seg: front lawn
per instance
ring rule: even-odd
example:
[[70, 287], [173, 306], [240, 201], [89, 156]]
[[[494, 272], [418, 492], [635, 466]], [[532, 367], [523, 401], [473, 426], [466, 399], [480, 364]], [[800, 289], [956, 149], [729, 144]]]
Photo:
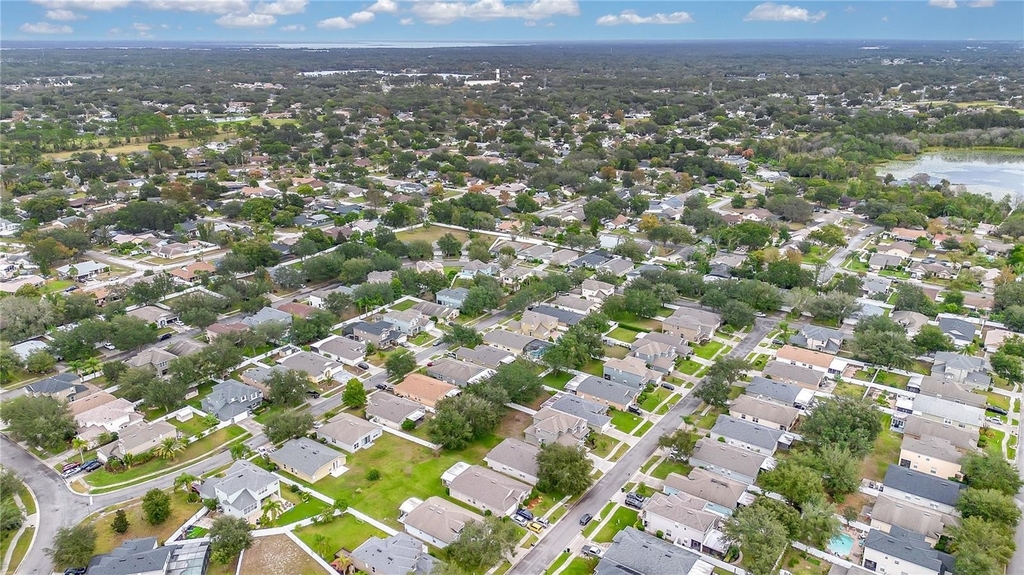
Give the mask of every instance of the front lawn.
[[[149, 537], [156, 537], [159, 542], [163, 542], [188, 519], [200, 509], [201, 503], [188, 503], [184, 492], [179, 490], [170, 494], [171, 514], [167, 520], [157, 525], [151, 525], [145, 519], [140, 498], [107, 510], [90, 521], [95, 525], [97, 534], [95, 552], [97, 554], [108, 553], [122, 544], [125, 540]], [[130, 527], [125, 534], [117, 534], [109, 527], [117, 509], [125, 509]]]
[[412, 343], [419, 346], [423, 346], [437, 338], [427, 332], [421, 332], [409, 341]]
[[669, 459], [664, 459], [650, 474], [650, 476], [656, 478], [664, 480], [670, 473], [677, 473], [686, 477], [693, 468], [693, 467], [685, 463]]
[[119, 473], [112, 473], [101, 468], [85, 476], [84, 480], [93, 487], [103, 487], [131, 481], [146, 475], [157, 473], [171, 466], [177, 466], [192, 460], [212, 456], [219, 448], [226, 447], [228, 443], [249, 435], [247, 431], [236, 425], [230, 425], [190, 444], [171, 461], [157, 458]]
[[602, 509], [600, 513], [594, 514], [592, 521], [585, 527], [582, 533], [584, 537], [588, 538], [592, 537], [601, 521], [610, 514], [617, 504], [614, 502], [608, 502]]
[[1001, 459], [1004, 459], [1002, 444], [1005, 434], [1004, 432], [990, 428], [986, 428], [981, 431], [979, 439], [978, 446], [984, 449], [985, 452], [991, 456]]
[[595, 571], [599, 558], [593, 557], [575, 557], [560, 573], [560, 575], [592, 575]]
[[664, 388], [658, 387], [652, 392], [648, 393], [646, 399], [641, 404], [642, 409], [648, 412], [653, 412], [671, 393], [670, 391]]
[[1009, 412], [1010, 408], [1010, 397], [990, 391], [986, 391], [982, 393], [986, 396], [988, 405], [999, 407]]
[[626, 411], [615, 410], [611, 416], [611, 424], [617, 429], [625, 433], [630, 433], [639, 425], [642, 420], [642, 418]]
[[636, 340], [640, 332], [635, 331], [631, 329], [619, 326], [608, 333], [608, 336], [614, 339], [627, 343], [631, 343]]
[[619, 443], [617, 440], [602, 434], [597, 434], [593, 436], [594, 446], [591, 451], [594, 455], [600, 458], [606, 458]]
[[725, 346], [722, 343], [712, 340], [705, 344], [694, 347], [694, 354], [699, 357], [705, 359], [710, 360]]
[[543, 377], [541, 379], [544, 385], [557, 390], [563, 390], [565, 386], [574, 376], [574, 374], [567, 372], [561, 372], [551, 371]]
[[681, 362], [677, 368], [677, 370], [687, 375], [695, 376], [704, 366], [701, 364], [689, 359], [686, 359]]
[[620, 507], [593, 538], [595, 542], [602, 543], [611, 542], [615, 534], [629, 526], [635, 525], [638, 517], [638, 511], [624, 507]]

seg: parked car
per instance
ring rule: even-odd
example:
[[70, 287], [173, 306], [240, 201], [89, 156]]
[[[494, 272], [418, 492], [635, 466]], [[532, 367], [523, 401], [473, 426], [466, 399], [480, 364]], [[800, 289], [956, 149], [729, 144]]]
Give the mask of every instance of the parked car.
[[103, 344], [103, 347], [106, 349], [111, 350], [115, 350], [116, 349], [114, 345], [113, 344], [108, 342], [108, 343]]
[[319, 429], [323, 427], [323, 423], [321, 422], [317, 422], [313, 424], [313, 429]]
[[392, 391], [392, 387], [389, 385], [385, 383], [379, 383], [375, 385], [376, 389], [384, 391]]
[[763, 312], [755, 312], [755, 317], [762, 318], [764, 318], [768, 316]]
[[515, 514], [524, 518], [529, 521], [531, 521], [534, 519], [534, 515], [528, 509], [522, 508], [518, 508]]
[[592, 556], [597, 557], [601, 556], [602, 552], [601, 548], [595, 545], [585, 545], [582, 549], [584, 554]]
[[173, 337], [174, 333], [165, 333], [159, 336], [159, 341], [165, 341]]
[[362, 362], [357, 364], [357, 368], [364, 370], [369, 370], [370, 369], [370, 365], [368, 363]]
[[992, 416], [988, 416], [990, 417], [986, 417], [986, 420], [991, 423], [997, 424], [1001, 424], [1003, 422], [1000, 418]]
[[315, 390], [307, 390], [306, 392], [307, 396], [312, 397], [310, 398], [317, 399], [321, 397], [321, 396], [320, 392]]
[[582, 516], [579, 522], [581, 526], [586, 526], [593, 518], [592, 514], [587, 513]]
[[529, 530], [539, 534], [543, 531], [544, 527], [543, 525], [536, 521], [532, 521], [527, 526]]
[[676, 388], [673, 384], [666, 382], [661, 382], [660, 386], [663, 388], [670, 390], [675, 390]]
[[632, 404], [627, 407], [627, 411], [634, 414], [638, 415], [642, 415], [643, 411], [637, 406]]
[[62, 467], [62, 472], [67, 472], [78, 468], [81, 467], [81, 464], [77, 462], [69, 462]]
[[87, 461], [81, 468], [83, 472], [90, 472], [103, 467], [103, 464], [97, 460], [93, 459], [94, 460]]
[[88, 569], [84, 568], [69, 568], [64, 571], [64, 575], [84, 575]]
[[528, 523], [526, 519], [516, 513], [511, 516], [511, 520], [522, 527], [526, 527]]
[[534, 520], [542, 525], [546, 527], [550, 525], [549, 521], [545, 519], [540, 517], [536, 517]]
[[987, 411], [1001, 415], [1008, 415], [1008, 411], [1000, 407], [991, 405], [986, 405], [986, 411]]

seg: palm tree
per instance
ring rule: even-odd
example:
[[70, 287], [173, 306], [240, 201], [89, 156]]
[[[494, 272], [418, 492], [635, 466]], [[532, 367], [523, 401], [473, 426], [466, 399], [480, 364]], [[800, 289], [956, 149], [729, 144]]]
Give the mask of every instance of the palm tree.
[[248, 446], [243, 443], [237, 443], [239, 444], [232, 445], [230, 449], [230, 453], [233, 460], [237, 460], [245, 458], [250, 454], [251, 450]]
[[347, 501], [343, 499], [336, 499], [332, 505], [331, 510], [343, 514], [347, 511], [349, 505]]
[[331, 562], [331, 566], [337, 571], [344, 574], [348, 573], [352, 570], [353, 566], [351, 558], [344, 554], [340, 554], [335, 560]]
[[74, 437], [71, 442], [72, 448], [79, 451], [82, 462], [84, 465], [84, 450], [88, 447], [89, 443], [85, 440], [78, 437]]
[[95, 357], [89, 357], [82, 361], [82, 374], [89, 374], [94, 373], [102, 368], [102, 362], [99, 358]]
[[129, 452], [130, 453], [124, 453], [120, 458], [126, 469], [130, 469], [135, 461], [135, 455]]
[[197, 477], [186, 472], [184, 472], [175, 477], [174, 484], [174, 489], [183, 489], [186, 493], [190, 492], [192, 484], [199, 479]]
[[283, 508], [280, 500], [271, 498], [268, 498], [264, 503], [262, 509], [263, 509], [262, 522], [266, 524], [275, 520], [281, 515]]
[[183, 443], [176, 437], [167, 437], [158, 446], [154, 448], [154, 453], [159, 457], [172, 460], [176, 457], [177, 453], [183, 451], [185, 447]]
[[313, 548], [322, 558], [328, 558], [332, 546], [329, 539], [324, 534], [315, 534], [313, 542]]

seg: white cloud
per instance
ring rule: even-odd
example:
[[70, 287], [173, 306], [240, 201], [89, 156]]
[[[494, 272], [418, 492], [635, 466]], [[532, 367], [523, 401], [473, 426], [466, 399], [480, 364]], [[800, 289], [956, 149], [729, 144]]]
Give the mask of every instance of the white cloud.
[[121, 32], [120, 28], [114, 27], [109, 29], [107, 33], [111, 35], [117, 35], [121, 34]]
[[967, 5], [971, 8], [989, 8], [995, 5], [995, 0], [974, 0]]
[[281, 30], [285, 32], [290, 32], [305, 31], [306, 27], [300, 24], [292, 24], [294, 25], [289, 25], [281, 27]]
[[400, 25], [407, 26], [414, 25], [415, 23], [414, 19], [410, 18], [402, 18], [400, 21]]
[[396, 13], [398, 10], [398, 4], [393, 0], [378, 0], [366, 10], [367, 11], [377, 13]]
[[643, 24], [675, 24], [692, 23], [694, 20], [691, 15], [686, 12], [675, 12], [670, 14], [658, 13], [648, 16], [641, 16], [632, 10], [624, 10], [618, 15], [606, 15], [598, 18], [596, 22], [598, 25], [609, 26], [624, 24], [638, 25]]
[[145, 7], [156, 10], [192, 12], [214, 14], [244, 14], [249, 12], [249, 2], [245, 0], [140, 0]]
[[341, 30], [354, 28], [356, 25], [352, 23], [344, 17], [339, 16], [319, 21], [316, 27], [323, 29], [334, 29]]
[[264, 14], [277, 16], [298, 14], [304, 12], [309, 0], [279, 0], [269, 3], [261, 2], [255, 6], [254, 12], [258, 14]]
[[889, 21], [889, 17], [887, 16], [883, 16], [881, 19], [882, 22], [886, 22], [887, 24]]
[[372, 22], [375, 18], [375, 13], [368, 11], [359, 11], [354, 13], [349, 16], [348, 21], [356, 25], [360, 25], [365, 24]]
[[139, 32], [147, 32], [152, 30], [153, 26], [148, 24], [136, 22], [132, 24], [131, 28]]
[[953, 9], [957, 8], [957, 4], [956, 0], [929, 0], [929, 5], [933, 7], [941, 8], [946, 9]]
[[33, 0], [34, 3], [49, 9], [92, 11], [108, 11], [126, 6], [133, 0]]
[[31, 34], [68, 34], [73, 33], [73, 29], [67, 25], [60, 25], [47, 22], [39, 22], [37, 23], [24, 23], [19, 28], [20, 31]]
[[276, 23], [276, 17], [272, 15], [251, 13], [247, 14], [242, 14], [230, 13], [222, 16], [214, 22], [222, 27], [233, 28], [261, 28], [270, 26]]
[[48, 10], [45, 15], [46, 19], [58, 21], [71, 21], [87, 19], [87, 16], [76, 13], [70, 10], [62, 9], [55, 9], [53, 10]]
[[755, 7], [744, 19], [744, 21], [783, 21], [816, 23], [822, 20], [826, 17], [826, 12], [822, 11], [812, 15], [807, 9], [795, 6], [785, 5], [779, 5], [772, 2], [766, 2]]
[[457, 1], [449, 2], [428, 0], [413, 5], [412, 12], [429, 24], [448, 24], [461, 19], [484, 21], [505, 18], [520, 18], [533, 21], [542, 20], [556, 16], [578, 16], [580, 12], [577, 0], [537, 0], [507, 4], [502, 0], [478, 0], [474, 2]]

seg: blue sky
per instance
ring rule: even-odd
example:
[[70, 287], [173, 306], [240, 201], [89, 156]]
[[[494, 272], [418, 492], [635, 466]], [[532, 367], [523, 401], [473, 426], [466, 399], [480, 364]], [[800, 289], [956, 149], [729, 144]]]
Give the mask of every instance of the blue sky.
[[753, 2], [736, 1], [498, 0], [369, 0], [365, 1], [289, 0], [3, 0], [0, 4], [0, 39], [63, 41], [88, 40], [135, 41], [324, 42], [497, 42], [726, 39], [835, 39], [1024, 40], [1024, 0], [1012, 0], [801, 1]]

